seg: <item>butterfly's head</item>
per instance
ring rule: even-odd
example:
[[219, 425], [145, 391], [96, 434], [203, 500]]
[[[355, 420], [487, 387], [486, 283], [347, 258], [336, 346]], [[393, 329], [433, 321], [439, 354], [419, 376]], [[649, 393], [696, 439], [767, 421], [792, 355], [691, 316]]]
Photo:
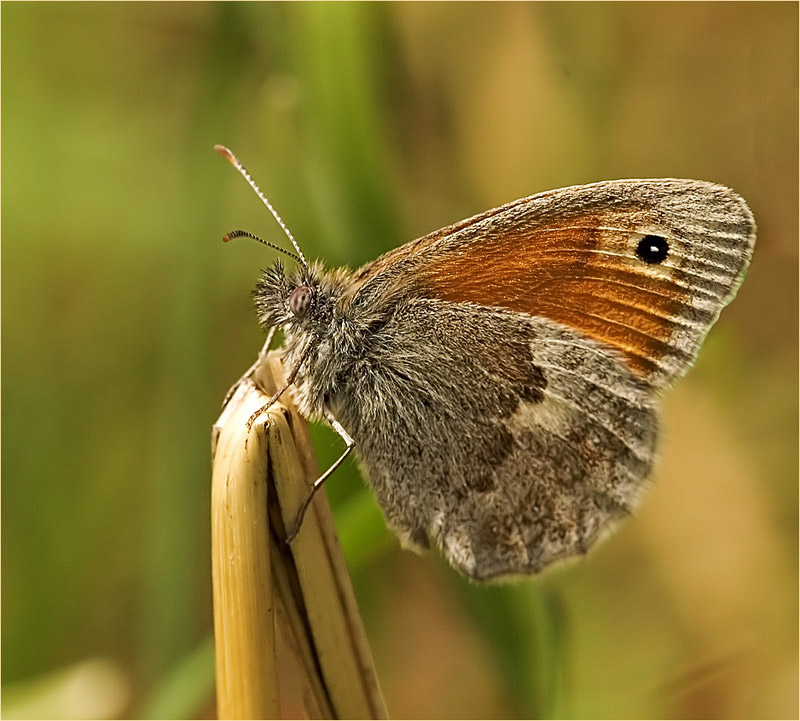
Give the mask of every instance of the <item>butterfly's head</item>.
[[278, 326], [291, 333], [323, 335], [326, 328], [330, 327], [335, 305], [341, 294], [344, 286], [336, 272], [325, 271], [318, 262], [287, 271], [279, 260], [264, 272], [253, 293], [259, 320], [265, 328]]

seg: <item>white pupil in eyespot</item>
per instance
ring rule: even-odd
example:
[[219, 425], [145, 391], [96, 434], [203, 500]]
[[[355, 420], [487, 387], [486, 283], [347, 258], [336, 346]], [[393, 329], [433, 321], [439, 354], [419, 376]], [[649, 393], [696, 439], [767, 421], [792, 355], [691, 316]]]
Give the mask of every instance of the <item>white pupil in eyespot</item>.
[[297, 317], [303, 317], [306, 313], [310, 305], [312, 294], [310, 288], [305, 286], [301, 286], [294, 289], [290, 294], [288, 300], [289, 307], [292, 313]]

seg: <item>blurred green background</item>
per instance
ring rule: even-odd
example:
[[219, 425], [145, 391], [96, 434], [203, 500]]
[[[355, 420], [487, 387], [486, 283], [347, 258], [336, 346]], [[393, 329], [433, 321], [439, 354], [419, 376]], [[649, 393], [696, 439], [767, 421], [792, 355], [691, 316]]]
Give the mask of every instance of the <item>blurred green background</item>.
[[[248, 293], [274, 253], [246, 240], [224, 247], [222, 233], [241, 226], [285, 245], [280, 230], [239, 176], [211, 148], [226, 143], [243, 160], [310, 256], [353, 266], [435, 228], [516, 198], [563, 185], [624, 177], [691, 177], [726, 183], [747, 198], [759, 222], [759, 239], [748, 279], [711, 334], [695, 369], [665, 399], [662, 463], [640, 514], [586, 560], [513, 586], [483, 588], [463, 582], [434, 555], [421, 558], [399, 551], [351, 463], [327, 484], [391, 715], [398, 717], [583, 717], [796, 718], [798, 713], [798, 369], [798, 5], [759, 3], [462, 4], [8, 3], [2, 4], [2, 680], [5, 717], [214, 717], [209, 554], [210, 429], [226, 389], [253, 360], [262, 342]], [[322, 467], [338, 455], [342, 444], [324, 428], [314, 432]]]

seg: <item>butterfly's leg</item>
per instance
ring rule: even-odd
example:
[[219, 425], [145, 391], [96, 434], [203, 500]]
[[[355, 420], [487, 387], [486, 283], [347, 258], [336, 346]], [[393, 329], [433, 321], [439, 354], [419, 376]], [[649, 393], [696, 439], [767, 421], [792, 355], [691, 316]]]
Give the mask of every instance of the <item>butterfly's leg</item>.
[[329, 413], [326, 414], [327, 419], [330, 424], [342, 438], [346, 444], [346, 448], [339, 458], [315, 481], [309, 489], [298, 511], [298, 514], [293, 526], [286, 539], [287, 543], [291, 543], [300, 531], [305, 513], [314, 496], [324, 483], [346, 458], [352, 450], [355, 445], [354, 441], [336, 419]]
[[302, 365], [310, 353], [314, 345], [314, 340], [312, 339], [305, 348], [300, 358], [289, 374], [283, 386], [262, 406], [249, 417], [246, 423], [247, 429], [249, 430], [258, 417], [273, 405], [294, 381]]
[[277, 329], [276, 327], [272, 327], [269, 331], [265, 342], [256, 360], [251, 366], [229, 389], [226, 394], [222, 403], [222, 409], [226, 406], [232, 397], [241, 384], [250, 378], [258, 367], [264, 360], [269, 351], [269, 347]]

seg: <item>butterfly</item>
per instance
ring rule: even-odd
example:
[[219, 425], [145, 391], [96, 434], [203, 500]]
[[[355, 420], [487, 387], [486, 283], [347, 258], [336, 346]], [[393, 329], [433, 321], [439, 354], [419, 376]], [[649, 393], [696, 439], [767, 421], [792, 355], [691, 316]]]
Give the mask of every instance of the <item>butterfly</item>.
[[[533, 195], [471, 217], [399, 247], [356, 270], [328, 268], [306, 261], [287, 229], [297, 252], [291, 270], [278, 262], [264, 272], [253, 294], [262, 326], [283, 328], [287, 386], [302, 415], [330, 423], [348, 446], [339, 461], [316, 482], [306, 501], [355, 447], [387, 521], [405, 547], [420, 551], [435, 545], [454, 568], [475, 581], [536, 573], [557, 561], [583, 554], [636, 509], [649, 485], [657, 447], [660, 395], [690, 369], [707, 333], [743, 281], [757, 236], [754, 218], [743, 198], [724, 186], [696, 180], [634, 178], [569, 187]], [[219, 149], [261, 193], [231, 152]], [[300, 531], [301, 514], [290, 538]]]

